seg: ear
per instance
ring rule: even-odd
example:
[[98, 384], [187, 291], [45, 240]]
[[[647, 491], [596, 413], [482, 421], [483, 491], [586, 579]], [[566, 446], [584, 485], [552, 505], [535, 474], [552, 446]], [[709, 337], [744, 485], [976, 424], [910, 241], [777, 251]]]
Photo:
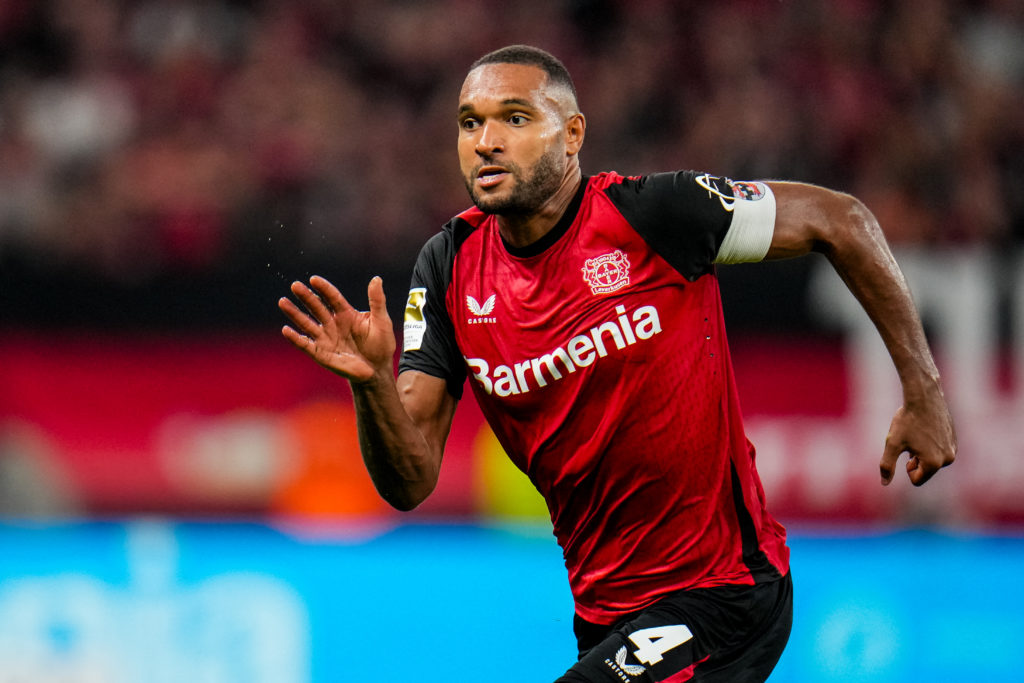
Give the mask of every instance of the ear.
[[584, 141], [586, 125], [585, 117], [582, 114], [578, 113], [573, 115], [567, 120], [565, 125], [566, 137], [566, 146], [567, 154], [571, 156], [578, 154]]

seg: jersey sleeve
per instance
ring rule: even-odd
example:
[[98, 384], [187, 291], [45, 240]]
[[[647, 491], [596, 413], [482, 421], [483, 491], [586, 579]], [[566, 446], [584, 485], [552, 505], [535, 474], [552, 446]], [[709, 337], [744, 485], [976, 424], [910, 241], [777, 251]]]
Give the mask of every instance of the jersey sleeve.
[[454, 330], [445, 305], [445, 296], [451, 277], [454, 252], [451, 232], [445, 231], [434, 236], [422, 248], [413, 271], [404, 315], [402, 352], [399, 364], [399, 373], [409, 370], [416, 370], [446, 380], [448, 392], [456, 398], [461, 398], [466, 374], [466, 366], [455, 341]]
[[761, 260], [767, 252], [774, 226], [775, 209], [774, 197], [765, 183], [735, 182], [730, 179], [691, 171], [679, 171], [625, 179], [620, 183], [609, 186], [606, 193], [623, 215], [652, 248], [685, 277], [691, 281], [710, 271], [715, 263], [730, 263]]

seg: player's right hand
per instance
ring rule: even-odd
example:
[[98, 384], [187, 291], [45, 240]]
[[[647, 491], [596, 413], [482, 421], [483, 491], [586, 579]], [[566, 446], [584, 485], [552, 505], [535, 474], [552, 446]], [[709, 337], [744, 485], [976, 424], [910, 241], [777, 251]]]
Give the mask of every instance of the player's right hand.
[[308, 285], [296, 280], [290, 288], [293, 295], [307, 310], [301, 310], [290, 298], [282, 297], [277, 304], [292, 323], [282, 328], [282, 334], [294, 345], [324, 367], [356, 383], [368, 382], [385, 372], [391, 378], [396, 342], [392, 323], [387, 313], [381, 277], [373, 277], [368, 286], [369, 311], [358, 311], [349, 303], [335, 286], [321, 276], [312, 276]]

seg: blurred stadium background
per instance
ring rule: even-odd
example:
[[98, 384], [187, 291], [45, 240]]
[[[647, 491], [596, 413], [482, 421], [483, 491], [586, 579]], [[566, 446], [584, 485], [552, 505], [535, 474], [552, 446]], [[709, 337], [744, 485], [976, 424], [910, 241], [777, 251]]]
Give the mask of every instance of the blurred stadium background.
[[5, 0], [0, 9], [0, 681], [91, 682], [550, 681], [572, 662], [571, 599], [542, 505], [502, 456], [471, 399], [461, 404], [437, 492], [414, 514], [391, 513], [375, 497], [358, 455], [348, 390], [281, 340], [276, 302], [292, 280], [323, 273], [362, 305], [368, 278], [381, 274], [397, 321], [417, 249], [445, 220], [467, 204], [454, 153], [454, 101], [467, 66], [480, 54], [507, 43], [528, 42], [555, 51], [574, 74], [589, 123], [583, 169], [636, 173], [692, 167], [739, 179], [776, 177], [818, 183], [856, 194], [878, 215], [916, 293], [958, 421], [961, 458], [924, 488], [878, 486], [877, 459], [900, 390], [883, 348], [841, 284], [815, 258], [721, 270], [741, 397], [772, 508], [791, 531], [797, 594], [795, 634], [772, 681], [1020, 680], [1024, 673], [1024, 599], [1014, 587], [1024, 567], [1024, 4], [1017, 0], [858, 0], [690, 3], [655, 0], [468, 1]]

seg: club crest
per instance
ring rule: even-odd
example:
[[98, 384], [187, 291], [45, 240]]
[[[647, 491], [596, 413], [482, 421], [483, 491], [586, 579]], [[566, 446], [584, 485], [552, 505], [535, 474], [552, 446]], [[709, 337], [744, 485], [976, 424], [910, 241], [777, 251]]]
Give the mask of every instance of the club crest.
[[586, 260], [582, 269], [584, 281], [588, 284], [594, 294], [605, 294], [616, 291], [628, 285], [630, 281], [629, 276], [630, 262], [624, 253], [618, 249], [610, 253]]

